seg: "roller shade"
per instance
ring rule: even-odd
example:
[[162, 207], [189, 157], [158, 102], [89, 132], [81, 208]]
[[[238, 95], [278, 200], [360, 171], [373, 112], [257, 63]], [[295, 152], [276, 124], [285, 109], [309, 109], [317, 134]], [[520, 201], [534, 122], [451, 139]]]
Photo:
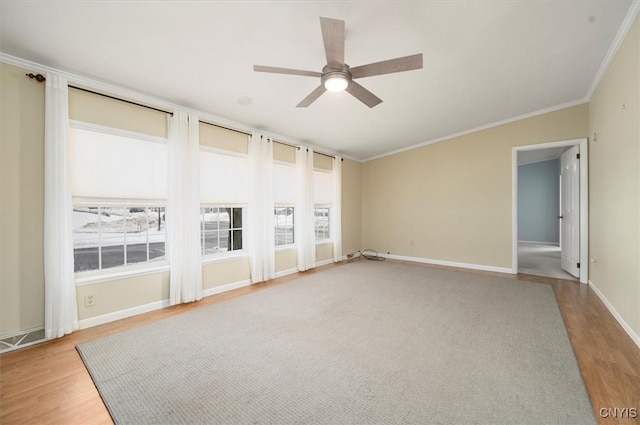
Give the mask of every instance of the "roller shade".
[[333, 200], [332, 186], [333, 186], [332, 180], [332, 176], [331, 172], [322, 170], [314, 169], [313, 174], [313, 186], [314, 204], [319, 205], [328, 205], [332, 204]]
[[219, 204], [246, 204], [248, 201], [249, 185], [249, 171], [248, 158], [244, 156], [207, 151], [200, 149], [200, 198], [202, 203]]
[[295, 204], [296, 200], [296, 180], [297, 178], [295, 164], [284, 164], [275, 162], [273, 167], [274, 187], [274, 204]]
[[72, 195], [78, 197], [89, 197], [135, 199], [166, 199], [168, 180], [168, 154], [166, 143], [141, 139], [80, 128], [71, 127], [69, 131]]

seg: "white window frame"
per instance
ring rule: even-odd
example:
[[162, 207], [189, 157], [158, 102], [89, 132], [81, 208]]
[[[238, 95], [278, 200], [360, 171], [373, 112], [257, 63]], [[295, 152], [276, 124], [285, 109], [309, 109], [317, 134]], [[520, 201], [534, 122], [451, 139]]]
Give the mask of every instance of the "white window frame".
[[[80, 286], [114, 279], [160, 272], [168, 271], [170, 266], [167, 257], [167, 236], [165, 227], [165, 255], [163, 260], [148, 261], [132, 264], [126, 264], [127, 249], [126, 248], [126, 231], [124, 238], [124, 264], [119, 266], [111, 267], [105, 269], [101, 268], [94, 270], [74, 272], [74, 279], [76, 286]], [[166, 201], [154, 199], [121, 199], [91, 198], [73, 197], [73, 208], [80, 207], [133, 208], [155, 208], [159, 207], [164, 208], [166, 213]], [[100, 266], [102, 261], [101, 254], [101, 250], [102, 246], [99, 246], [98, 258]], [[147, 259], [149, 255], [149, 242], [147, 239]]]
[[314, 217], [314, 238], [316, 234], [315, 229], [315, 210], [320, 208], [324, 208], [328, 209], [327, 220], [328, 220], [329, 228], [327, 232], [328, 237], [323, 239], [315, 239], [315, 243], [318, 244], [330, 243], [333, 242], [333, 238], [331, 236], [331, 213], [332, 205], [328, 204], [315, 204], [313, 213]]
[[[238, 250], [205, 254], [201, 244], [201, 251], [202, 263], [210, 263], [219, 261], [224, 259], [244, 257], [249, 255], [246, 248], [248, 239], [247, 234], [247, 204], [226, 204], [204, 203], [200, 203], [200, 215], [202, 215], [202, 208], [242, 208], [242, 221], [243, 227], [241, 228], [242, 232], [242, 249]], [[200, 219], [200, 243], [202, 244], [203, 227], [202, 227], [204, 222]]]
[[[277, 203], [279, 204], [274, 204], [274, 226], [273, 230], [274, 234], [274, 245], [276, 251], [280, 251], [292, 249], [297, 247], [297, 242], [295, 237], [297, 224], [295, 220], [295, 211], [296, 205], [291, 203], [283, 204]], [[275, 218], [275, 208], [293, 208], [294, 213], [292, 214], [293, 220], [293, 227], [294, 231], [293, 234], [293, 238], [294, 242], [289, 244], [279, 245], [275, 244], [275, 231], [276, 227]]]

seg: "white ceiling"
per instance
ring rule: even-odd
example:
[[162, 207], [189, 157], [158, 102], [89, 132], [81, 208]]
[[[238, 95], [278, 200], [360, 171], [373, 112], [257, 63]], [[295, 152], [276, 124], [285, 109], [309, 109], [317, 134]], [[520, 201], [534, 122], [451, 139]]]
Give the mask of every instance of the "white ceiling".
[[[168, 1], [4, 1], [0, 1], [0, 51], [44, 65], [93, 77], [254, 127], [362, 160], [510, 118], [569, 103], [583, 102], [631, 4], [631, 0], [617, 1], [394, 1], [262, 1], [258, 2]], [[384, 101], [371, 110], [347, 93], [326, 93], [306, 110], [294, 106], [320, 84], [316, 78], [252, 72], [253, 64], [319, 71], [326, 64], [319, 22], [320, 16], [346, 20], [346, 62], [353, 66], [419, 53], [424, 53], [424, 69], [360, 79], [360, 83]], [[239, 96], [251, 96], [253, 104], [243, 107], [236, 102]]]

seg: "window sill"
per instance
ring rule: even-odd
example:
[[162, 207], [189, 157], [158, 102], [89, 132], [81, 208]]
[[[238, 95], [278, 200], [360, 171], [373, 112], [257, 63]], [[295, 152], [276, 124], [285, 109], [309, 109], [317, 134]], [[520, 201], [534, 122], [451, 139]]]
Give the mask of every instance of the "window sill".
[[331, 244], [334, 242], [330, 239], [324, 239], [326, 240], [316, 241], [315, 243], [316, 245], [327, 244]]
[[76, 286], [83, 286], [102, 282], [152, 274], [167, 272], [170, 270], [170, 265], [165, 262], [164, 263], [150, 267], [143, 267], [114, 271], [100, 273], [80, 276], [76, 276], [74, 280]]
[[276, 246], [275, 249], [276, 252], [283, 251], [293, 250], [297, 249], [297, 245], [295, 244], [287, 244], [289, 245], [284, 245]]
[[249, 258], [249, 253], [243, 250], [237, 250], [239, 251], [226, 252], [228, 253], [211, 254], [202, 257], [202, 264], [209, 264], [227, 261], [244, 258]]

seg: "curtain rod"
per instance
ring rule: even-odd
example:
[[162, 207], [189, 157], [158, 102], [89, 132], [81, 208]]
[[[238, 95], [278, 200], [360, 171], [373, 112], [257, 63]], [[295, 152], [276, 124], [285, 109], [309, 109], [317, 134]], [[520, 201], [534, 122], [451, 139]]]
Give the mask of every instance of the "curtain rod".
[[[120, 98], [87, 89], [81, 87], [75, 86], [69, 84], [68, 87], [71, 88], [100, 96], [119, 101], [149, 109], [168, 114], [172, 116], [173, 112], [168, 111], [160, 109], [146, 105]], [[47, 79], [41, 74], [26, 73], [26, 76], [39, 82], [43, 82]]]
[[[146, 105], [123, 99], [102, 93], [79, 87], [71, 85], [67, 87], [115, 100], [120, 101], [149, 109], [168, 114], [173, 116], [173, 112], [167, 111]], [[250, 133], [216, 124], [203, 121], [198, 121], [201, 123], [224, 129], [246, 135], [251, 135]], [[47, 79], [41, 74], [26, 73], [26, 76], [39, 82], [43, 82]], [[273, 142], [299, 149], [300, 147], [276, 140], [273, 140]], [[314, 152], [327, 157], [335, 158], [335, 156], [318, 152]]]

